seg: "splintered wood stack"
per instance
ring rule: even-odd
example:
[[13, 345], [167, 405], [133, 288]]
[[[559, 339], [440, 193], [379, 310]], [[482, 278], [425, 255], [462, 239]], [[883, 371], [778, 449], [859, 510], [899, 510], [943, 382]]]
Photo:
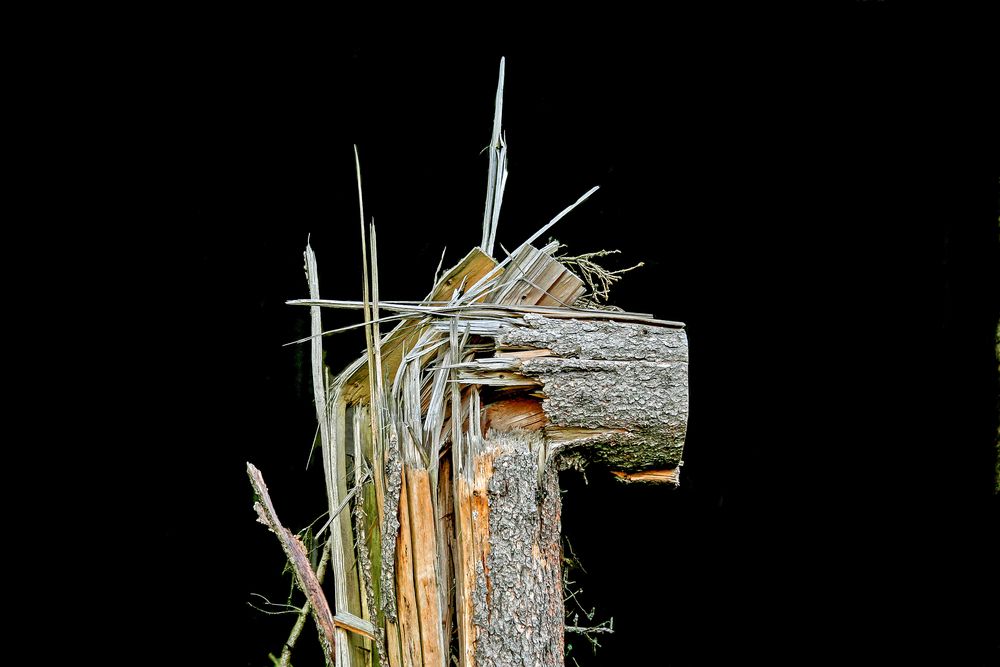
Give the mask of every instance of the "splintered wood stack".
[[[564, 623], [558, 470], [600, 462], [624, 480], [677, 484], [688, 414], [687, 341], [683, 325], [641, 314], [589, 307], [588, 283], [555, 257], [558, 243], [535, 244], [550, 227], [597, 189], [587, 193], [500, 262], [491, 257], [506, 174], [506, 147], [499, 127], [504, 71], [501, 63], [482, 244], [446, 272], [422, 302], [379, 301], [376, 231], [361, 224], [366, 270], [362, 301], [321, 300], [314, 254], [306, 247], [310, 299], [289, 302], [312, 307], [314, 377], [332, 524], [331, 555], [337, 624], [334, 654], [338, 665], [445, 666], [563, 665]], [[363, 313], [369, 351], [331, 380], [322, 366], [320, 310], [324, 307], [359, 308]], [[396, 324], [386, 335], [380, 331], [386, 321]]]

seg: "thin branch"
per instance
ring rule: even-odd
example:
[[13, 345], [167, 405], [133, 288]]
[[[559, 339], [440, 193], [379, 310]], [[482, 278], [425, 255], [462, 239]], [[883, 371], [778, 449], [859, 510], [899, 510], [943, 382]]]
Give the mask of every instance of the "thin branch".
[[248, 461], [247, 472], [256, 496], [254, 508], [258, 515], [258, 521], [268, 527], [277, 537], [292, 567], [296, 583], [306, 596], [312, 616], [317, 626], [319, 636], [325, 654], [331, 663], [335, 662], [334, 649], [336, 645], [334, 619], [318, 578], [312, 569], [306, 550], [298, 537], [280, 523], [261, 472]]
[[284, 608], [277, 611], [272, 611], [256, 605], [253, 602], [247, 601], [247, 605], [253, 609], [263, 614], [268, 615], [298, 614], [302, 612], [302, 607], [298, 607], [288, 604], [274, 603], [264, 596], [260, 594], [251, 592], [250, 595], [261, 598], [267, 606]]
[[620, 280], [623, 274], [644, 266], [643, 261], [625, 269], [613, 270], [608, 270], [593, 260], [615, 254], [619, 254], [620, 250], [600, 250], [595, 252], [587, 253], [576, 256], [557, 256], [556, 259], [576, 273], [587, 285], [590, 291], [581, 301], [590, 307], [595, 307], [603, 302], [607, 302], [612, 285]]
[[586, 635], [593, 634], [613, 634], [614, 630], [609, 627], [596, 626], [592, 627], [566, 626], [564, 632], [569, 633]]
[[[301, 609], [298, 619], [292, 629], [283, 647], [279, 663], [279, 667], [290, 667], [291, 653], [305, 625], [311, 606], [308, 600]], [[322, 584], [330, 554], [330, 543], [327, 541], [319, 564], [316, 573], [317, 581]]]

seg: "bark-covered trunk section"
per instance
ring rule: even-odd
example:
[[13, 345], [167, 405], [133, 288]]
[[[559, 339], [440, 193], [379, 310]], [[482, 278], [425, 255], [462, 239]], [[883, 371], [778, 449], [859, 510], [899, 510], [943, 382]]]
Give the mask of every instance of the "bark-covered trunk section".
[[[631, 322], [566, 320], [527, 314], [517, 325], [501, 327], [495, 342], [496, 357], [509, 358], [507, 383], [514, 376], [536, 383], [516, 405], [507, 397], [501, 416], [503, 423], [518, 427], [527, 422], [526, 428], [541, 429], [547, 438], [550, 457], [571, 452], [586, 462], [600, 462], [621, 470], [675, 469], [681, 464], [688, 412], [688, 341], [684, 329]], [[496, 371], [497, 364], [480, 362], [485, 371]], [[531, 400], [541, 403], [541, 411], [531, 407]], [[475, 379], [476, 370], [468, 370], [469, 381]]]
[[563, 634], [564, 612], [561, 571], [560, 498], [557, 472], [549, 465], [540, 476], [538, 472], [539, 453], [544, 446], [541, 434], [521, 431], [495, 434], [484, 442], [484, 450], [479, 456], [473, 494], [485, 494], [487, 501], [487, 517], [476, 517], [487, 525], [488, 544], [483, 546], [485, 558], [476, 565], [475, 610], [473, 620], [476, 627], [476, 664], [481, 666], [510, 667], [526, 665], [544, 667], [563, 666]]

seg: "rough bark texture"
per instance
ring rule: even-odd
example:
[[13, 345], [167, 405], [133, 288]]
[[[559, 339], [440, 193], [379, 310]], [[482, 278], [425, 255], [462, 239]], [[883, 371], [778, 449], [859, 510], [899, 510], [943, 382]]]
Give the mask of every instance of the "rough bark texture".
[[497, 338], [497, 347], [511, 349], [549, 349], [559, 357], [620, 361], [688, 361], [686, 334], [682, 328], [666, 327], [626, 322], [547, 318], [543, 316], [529, 313], [523, 316], [523, 326], [503, 328]]
[[627, 470], [637, 470], [659, 467], [674, 468], [680, 464], [686, 429], [688, 408], [687, 339], [683, 329], [623, 322], [560, 320], [529, 314], [524, 317], [522, 326], [502, 328], [496, 344], [498, 351], [513, 349], [548, 349], [555, 355], [527, 358], [520, 362], [519, 373], [542, 382], [543, 409], [548, 421], [543, 431], [552, 443], [552, 452], [570, 447], [583, 452], [584, 458]]
[[564, 613], [561, 570], [560, 513], [561, 507], [557, 472], [550, 466], [538, 482], [538, 451], [543, 445], [542, 436], [536, 432], [514, 431], [492, 435], [486, 442], [487, 451], [480, 455], [491, 459], [492, 476], [485, 480], [488, 503], [489, 546], [485, 562], [477, 566], [474, 621], [477, 627], [476, 664], [482, 666], [506, 667], [523, 666], [554, 667], [563, 665], [563, 631]]

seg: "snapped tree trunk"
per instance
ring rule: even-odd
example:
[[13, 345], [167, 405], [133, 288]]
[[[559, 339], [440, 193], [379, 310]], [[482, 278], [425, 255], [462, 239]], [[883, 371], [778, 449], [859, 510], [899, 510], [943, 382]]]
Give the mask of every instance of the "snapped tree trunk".
[[[346, 595], [348, 612], [372, 623], [384, 635], [378, 642], [351, 635], [359, 650], [348, 653], [352, 665], [446, 665], [454, 658], [460, 666], [563, 665], [564, 621], [558, 470], [601, 462], [623, 479], [677, 483], [687, 417], [687, 341], [682, 325], [637, 314], [565, 307], [583, 295], [583, 282], [553, 257], [554, 243], [540, 249], [525, 245], [503, 266], [476, 249], [443, 276], [422, 305], [371, 302], [367, 320], [376, 322], [386, 310], [404, 319], [384, 338], [372, 330], [372, 353], [343, 370], [319, 398], [331, 406], [330, 443], [338, 468], [329, 471], [331, 482], [355, 488], [364, 511], [354, 513], [352, 535], [340, 535], [341, 549], [360, 548], [343, 553], [344, 581], [358, 583], [357, 595]], [[344, 307], [349, 303], [315, 299], [295, 302], [316, 307]]]
[[[596, 306], [622, 272], [603, 271], [591, 259], [607, 252], [556, 260], [557, 242], [533, 246], [552, 226], [597, 190], [595, 186], [500, 262], [492, 257], [506, 174], [506, 145], [500, 128], [504, 69], [501, 62], [481, 244], [435, 282], [432, 292], [420, 304], [379, 301], [376, 229], [366, 228], [362, 209], [363, 300], [358, 301], [321, 300], [315, 255], [307, 246], [306, 261], [310, 298], [289, 303], [311, 307], [313, 378], [330, 515], [330, 567], [334, 580], [335, 610], [316, 620], [329, 638], [329, 660], [341, 667], [459, 667], [562, 666], [564, 659], [564, 612], [558, 471], [600, 462], [623, 480], [677, 484], [687, 419], [687, 339], [682, 324]], [[332, 379], [322, 363], [322, 308], [355, 308], [363, 311], [367, 353]], [[381, 324], [395, 321], [394, 330], [382, 336]]]

